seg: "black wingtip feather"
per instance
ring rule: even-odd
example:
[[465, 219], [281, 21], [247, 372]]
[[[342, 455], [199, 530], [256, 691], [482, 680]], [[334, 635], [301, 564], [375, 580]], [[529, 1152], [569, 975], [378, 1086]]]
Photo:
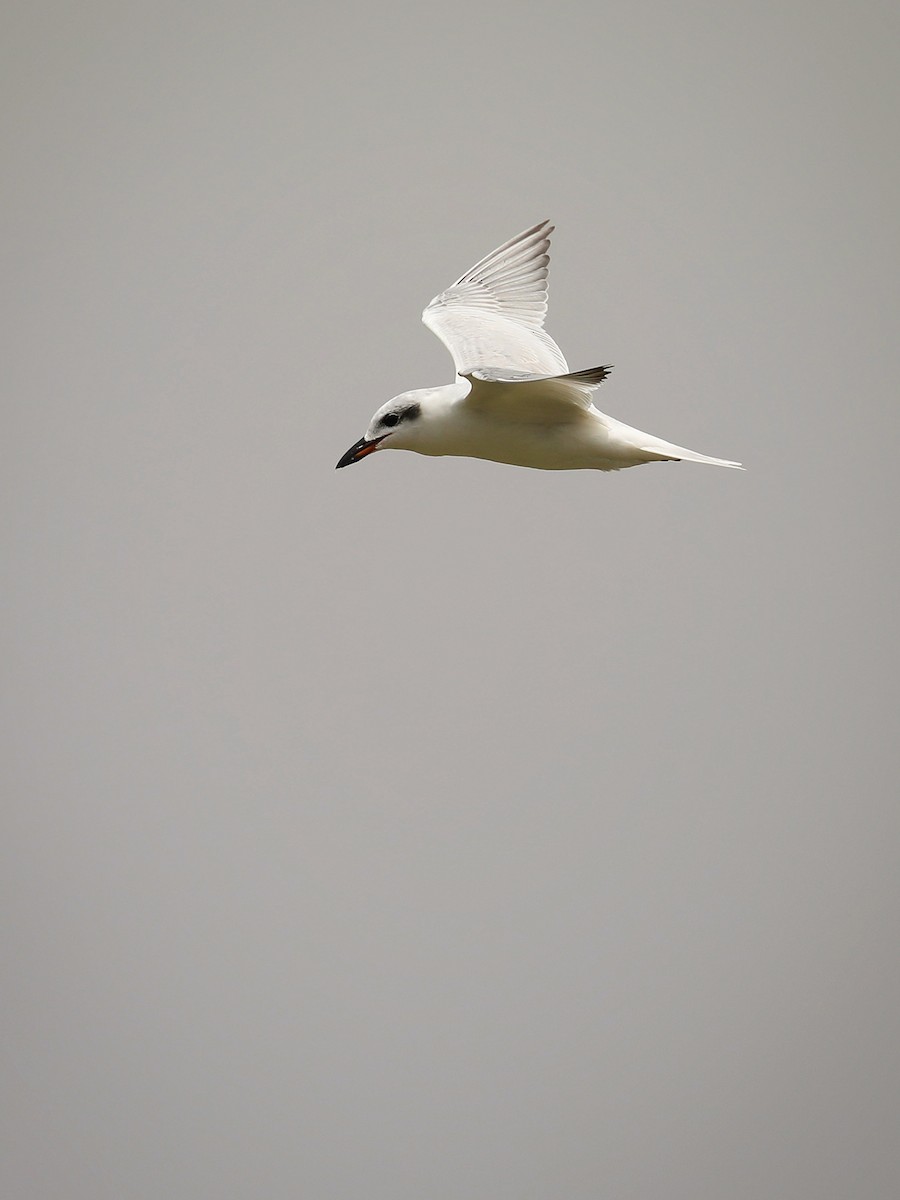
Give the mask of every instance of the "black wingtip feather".
[[598, 367], [591, 368], [567, 374], [563, 378], [572, 382], [581, 384], [585, 386], [597, 386], [607, 378], [613, 368], [611, 364]]

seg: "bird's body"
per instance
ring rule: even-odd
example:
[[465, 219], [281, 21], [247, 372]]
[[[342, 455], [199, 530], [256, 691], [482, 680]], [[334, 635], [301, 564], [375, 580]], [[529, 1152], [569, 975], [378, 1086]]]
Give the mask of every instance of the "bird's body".
[[547, 305], [547, 274], [550, 225], [545, 221], [508, 242], [480, 262], [428, 305], [422, 319], [450, 349], [458, 374], [457, 383], [402, 393], [377, 411], [365, 435], [337, 464], [344, 467], [381, 448], [405, 449], [432, 456], [466, 456], [533, 468], [555, 470], [579, 469], [616, 470], [648, 462], [684, 460], [737, 468], [741, 464], [703, 455], [634, 429], [597, 410], [591, 402], [592, 394], [611, 370], [604, 366], [570, 374], [563, 354], [542, 327]]

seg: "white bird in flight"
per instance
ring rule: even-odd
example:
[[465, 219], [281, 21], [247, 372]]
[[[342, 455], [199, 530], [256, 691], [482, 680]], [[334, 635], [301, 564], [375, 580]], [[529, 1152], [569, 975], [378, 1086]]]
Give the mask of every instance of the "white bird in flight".
[[452, 286], [434, 298], [423, 312], [423, 321], [451, 351], [458, 378], [453, 384], [405, 392], [391, 399], [376, 412], [364, 437], [343, 454], [336, 467], [345, 467], [380, 449], [404, 449], [431, 456], [466, 456], [532, 468], [617, 470], [650, 462], [683, 460], [740, 469], [741, 464], [700, 454], [632, 428], [597, 410], [590, 399], [611, 369], [608, 365], [570, 373], [560, 349], [543, 328], [547, 307], [550, 234], [554, 227], [545, 220], [510, 240], [477, 263]]

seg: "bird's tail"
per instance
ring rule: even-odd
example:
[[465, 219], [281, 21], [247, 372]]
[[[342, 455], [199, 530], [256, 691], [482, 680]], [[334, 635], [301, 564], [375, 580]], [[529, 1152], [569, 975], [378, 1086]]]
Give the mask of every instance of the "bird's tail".
[[674, 444], [625, 424], [594, 409], [604, 424], [609, 438], [617, 447], [620, 456], [629, 459], [628, 465], [661, 461], [686, 461], [744, 470], [742, 463], [710, 456]]
[[639, 447], [647, 454], [647, 461], [685, 461], [744, 470], [742, 463], [710, 456], [658, 440], [654, 438], [652, 444]]
[[705, 455], [630, 428], [628, 441], [644, 455], [643, 462], [660, 461], [686, 461], [744, 470], [741, 463]]

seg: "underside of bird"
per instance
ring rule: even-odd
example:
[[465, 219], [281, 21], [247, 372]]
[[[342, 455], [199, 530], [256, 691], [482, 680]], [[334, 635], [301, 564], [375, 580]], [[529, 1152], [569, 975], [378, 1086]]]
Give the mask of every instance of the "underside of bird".
[[542, 469], [578, 469], [617, 470], [650, 462], [687, 461], [741, 469], [741, 464], [699, 453], [631, 427], [598, 410], [592, 403], [592, 395], [613, 368], [605, 366], [555, 376], [538, 376], [483, 368], [466, 374], [471, 390], [457, 403], [454, 423], [468, 444], [466, 450], [453, 452]]

